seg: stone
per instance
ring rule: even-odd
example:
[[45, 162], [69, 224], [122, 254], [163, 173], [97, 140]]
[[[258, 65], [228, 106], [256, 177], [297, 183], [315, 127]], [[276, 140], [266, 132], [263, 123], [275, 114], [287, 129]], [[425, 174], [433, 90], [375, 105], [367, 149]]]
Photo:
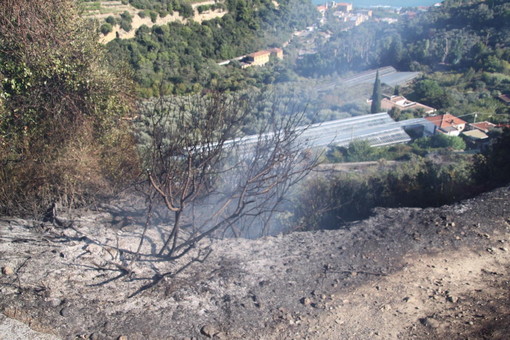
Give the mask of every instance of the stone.
[[304, 297], [300, 299], [300, 302], [304, 305], [306, 306], [311, 304], [311, 299], [307, 297]]
[[71, 312], [70, 314], [70, 309], [67, 307], [65, 307], [60, 310], [60, 314], [61, 316], [66, 317], [70, 316]]
[[209, 324], [206, 325], [204, 325], [201, 329], [201, 333], [206, 336], [210, 338], [213, 338], [213, 336], [221, 332], [213, 325]]
[[94, 254], [101, 254], [103, 250], [103, 248], [96, 244], [92, 243], [88, 245], [87, 244], [86, 250], [91, 253]]
[[116, 339], [121, 340], [128, 340], [128, 337], [124, 335], [120, 336]]
[[4, 266], [3, 268], [2, 266], [2, 274], [7, 275], [9, 276], [14, 275], [14, 271], [12, 267], [8, 266]]
[[432, 318], [428, 317], [418, 320], [425, 326], [434, 329], [439, 327], [439, 322], [436, 320]]
[[227, 340], [228, 338], [227, 334], [223, 332], [219, 332], [214, 335], [214, 339], [223, 340]]
[[54, 298], [50, 300], [50, 303], [52, 307], [57, 307], [61, 305], [62, 304], [62, 300], [57, 298]]
[[459, 299], [458, 298], [458, 297], [450, 295], [448, 295], [447, 298], [448, 301], [453, 303], [457, 303]]

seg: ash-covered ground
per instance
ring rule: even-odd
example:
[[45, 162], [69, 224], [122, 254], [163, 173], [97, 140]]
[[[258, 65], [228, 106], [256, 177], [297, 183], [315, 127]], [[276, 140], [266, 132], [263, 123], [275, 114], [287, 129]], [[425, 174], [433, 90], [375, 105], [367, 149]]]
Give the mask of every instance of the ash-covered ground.
[[[57, 226], [52, 223], [8, 218], [0, 218], [0, 311], [0, 339], [360, 339], [507, 339], [510, 331], [510, 188], [505, 187], [455, 205], [425, 209], [377, 209], [372, 217], [343, 230], [293, 233], [254, 240], [236, 239], [205, 241], [189, 255], [171, 263], [148, 257], [132, 264], [129, 253], [136, 250], [142, 227], [126, 216], [123, 223], [111, 224], [112, 220], [119, 222], [109, 208], [85, 213]], [[155, 244], [161, 241], [164, 224], [149, 231], [142, 253], [153, 253]], [[205, 262], [187, 265], [207, 245], [213, 250]], [[178, 273], [161, 278], [161, 274]]]

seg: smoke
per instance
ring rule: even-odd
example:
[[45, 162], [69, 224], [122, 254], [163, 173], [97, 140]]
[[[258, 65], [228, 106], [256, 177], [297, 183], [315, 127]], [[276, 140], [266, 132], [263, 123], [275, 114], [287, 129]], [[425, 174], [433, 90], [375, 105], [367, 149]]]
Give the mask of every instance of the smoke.
[[[318, 160], [307, 150], [307, 141], [300, 137], [306, 131], [304, 107], [288, 101], [283, 103], [277, 96], [265, 93], [253, 94], [228, 95], [212, 94], [202, 96], [162, 98], [156, 102], [146, 103], [138, 134], [149, 179], [147, 195], [159, 222], [172, 225], [172, 230], [166, 238], [161, 254], [168, 248], [170, 254], [184, 252], [204, 237], [246, 237], [253, 238], [282, 232], [283, 224], [278, 222], [278, 215], [288, 203], [292, 188], [312, 170]], [[246, 136], [244, 130], [255, 130], [258, 134]]]

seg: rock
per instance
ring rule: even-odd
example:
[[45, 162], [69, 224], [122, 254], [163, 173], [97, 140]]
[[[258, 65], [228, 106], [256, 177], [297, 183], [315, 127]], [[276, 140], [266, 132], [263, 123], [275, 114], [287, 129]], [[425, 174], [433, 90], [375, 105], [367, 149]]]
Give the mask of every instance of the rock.
[[458, 298], [458, 297], [450, 295], [447, 296], [447, 301], [454, 303], [457, 303], [459, 299]]
[[65, 307], [60, 310], [60, 315], [64, 317], [66, 317], [70, 316], [71, 312], [69, 308], [67, 307]]
[[128, 340], [128, 337], [124, 335], [120, 336], [116, 339], [121, 340]]
[[424, 318], [421, 318], [419, 321], [425, 326], [434, 329], [439, 327], [439, 322], [436, 320], [432, 318], [428, 317]]
[[88, 245], [87, 244], [86, 250], [91, 253], [94, 254], [101, 254], [103, 252], [103, 248], [96, 244], [92, 243]]
[[214, 335], [214, 339], [223, 340], [227, 340], [228, 338], [227, 334], [223, 332], [220, 332]]
[[306, 297], [304, 297], [300, 299], [300, 302], [304, 305], [306, 306], [311, 304], [311, 299]]
[[392, 308], [391, 305], [387, 304], [388, 305], [385, 305], [382, 307], [381, 308], [382, 311], [389, 310], [393, 309]]
[[209, 324], [202, 326], [201, 333], [204, 335], [210, 338], [213, 338], [213, 336], [221, 332], [213, 325]]
[[57, 307], [62, 304], [62, 300], [57, 298], [54, 298], [50, 300], [50, 303], [52, 307]]
[[2, 274], [7, 275], [9, 276], [14, 275], [14, 271], [12, 267], [8, 266], [4, 266], [3, 268], [2, 266]]

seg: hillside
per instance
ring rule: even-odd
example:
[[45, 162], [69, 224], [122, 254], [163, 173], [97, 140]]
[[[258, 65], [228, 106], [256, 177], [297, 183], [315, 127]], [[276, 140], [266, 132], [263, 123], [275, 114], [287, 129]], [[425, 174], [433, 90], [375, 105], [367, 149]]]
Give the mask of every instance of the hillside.
[[[119, 229], [110, 206], [97, 211], [77, 213], [68, 227], [59, 227], [37, 221], [2, 218], [0, 240], [1, 264], [4, 275], [0, 276], [1, 301], [0, 335], [13, 340], [13, 332], [29, 334], [28, 326], [34, 330], [56, 336], [45, 338], [119, 339], [297, 339], [371, 338], [440, 339], [504, 339], [510, 330], [509, 292], [510, 188], [505, 187], [456, 205], [425, 209], [377, 209], [371, 218], [351, 225], [345, 230], [293, 233], [255, 240], [235, 239], [211, 242], [213, 251], [206, 262], [194, 264], [173, 277], [168, 277], [153, 285], [157, 272], [177, 271], [188, 263], [191, 258], [183, 258], [176, 264], [165, 262], [139, 262], [129, 266], [130, 271], [125, 273], [127, 253], [136, 246], [139, 225], [128, 223]], [[158, 231], [153, 229], [148, 238], [157, 237]], [[24, 326], [11, 319], [21, 320]]]
[[91, 3], [89, 2], [82, 3], [83, 13], [85, 17], [99, 20], [99, 22], [104, 24], [104, 20], [110, 17], [120, 20], [122, 19], [122, 14], [128, 13], [132, 17], [131, 22], [131, 29], [127, 31], [119, 25], [112, 25], [109, 33], [101, 35], [100, 41], [105, 44], [117, 38], [124, 39], [129, 39], [134, 38], [137, 30], [144, 25], [150, 28], [156, 25], [161, 26], [173, 22], [186, 23], [190, 20], [200, 23], [205, 20], [210, 20], [216, 18], [220, 18], [229, 12], [221, 8], [215, 9], [209, 9], [202, 11], [198, 9], [201, 6], [209, 6], [216, 3], [213, 1], [201, 1], [190, 4], [193, 10], [193, 14], [189, 19], [182, 15], [177, 11], [171, 13], [157, 14], [152, 17], [144, 11], [129, 4], [124, 4], [120, 1], [99, 1]]

